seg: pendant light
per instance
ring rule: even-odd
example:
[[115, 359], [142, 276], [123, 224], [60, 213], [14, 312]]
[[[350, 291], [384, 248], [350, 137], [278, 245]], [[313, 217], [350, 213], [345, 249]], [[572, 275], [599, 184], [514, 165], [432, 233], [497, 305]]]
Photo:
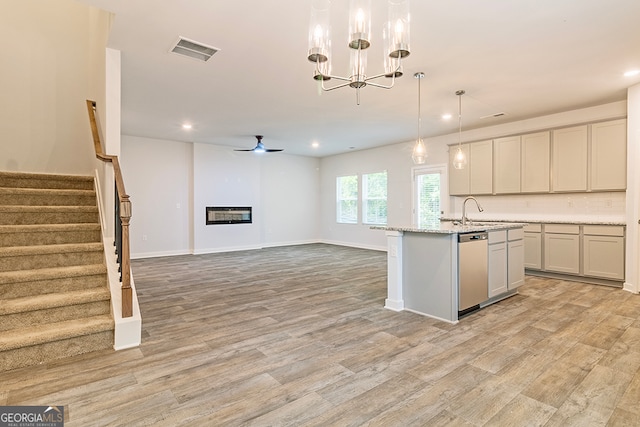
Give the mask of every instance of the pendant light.
[[453, 164], [454, 168], [459, 170], [464, 169], [467, 163], [466, 154], [462, 151], [461, 142], [462, 138], [461, 135], [462, 129], [461, 100], [462, 96], [466, 92], [463, 90], [459, 90], [454, 93], [459, 97], [459, 142], [457, 150], [453, 160]]
[[418, 134], [415, 146], [414, 146], [412, 154], [412, 159], [415, 164], [425, 164], [427, 155], [425, 145], [421, 137], [421, 85], [421, 81], [424, 77], [424, 72], [418, 72], [413, 75], [418, 81]]

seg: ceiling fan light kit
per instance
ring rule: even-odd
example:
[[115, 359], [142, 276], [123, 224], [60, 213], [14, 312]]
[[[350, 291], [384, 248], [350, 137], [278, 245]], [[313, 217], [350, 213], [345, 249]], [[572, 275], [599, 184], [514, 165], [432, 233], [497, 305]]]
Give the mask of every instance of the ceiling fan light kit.
[[[383, 72], [372, 76], [367, 76], [366, 72], [367, 64], [367, 50], [371, 44], [371, 0], [350, 0], [349, 23], [350, 72], [349, 76], [343, 76], [333, 75], [331, 69], [331, 59], [330, 0], [314, 0], [312, 6], [309, 29], [309, 38], [308, 60], [316, 64], [313, 77], [325, 92], [344, 87], [351, 87], [356, 89], [356, 101], [360, 105], [360, 98], [359, 89], [369, 85], [385, 89], [390, 89], [394, 86], [395, 78], [402, 76], [402, 59], [410, 54], [410, 25], [409, 0], [388, 0], [388, 17], [382, 29], [384, 55]], [[391, 78], [391, 83], [386, 85], [371, 81], [382, 77]], [[331, 87], [325, 86], [325, 82], [334, 79], [344, 82]]]
[[275, 152], [279, 152], [284, 150], [282, 149], [267, 149], [262, 142], [263, 136], [261, 135], [256, 135], [257, 142], [256, 146], [252, 149], [236, 149], [233, 151], [257, 152], [255, 153]]

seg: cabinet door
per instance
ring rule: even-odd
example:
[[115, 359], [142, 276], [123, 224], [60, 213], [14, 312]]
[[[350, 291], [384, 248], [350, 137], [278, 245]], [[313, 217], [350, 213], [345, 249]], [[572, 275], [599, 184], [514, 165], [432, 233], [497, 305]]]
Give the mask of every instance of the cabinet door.
[[561, 129], [553, 131], [552, 190], [557, 192], [574, 191], [587, 191], [587, 171], [588, 137], [587, 125], [573, 127]]
[[548, 131], [531, 134], [521, 135], [521, 192], [525, 193], [536, 192], [548, 192], [550, 179], [550, 134]]
[[537, 232], [524, 232], [524, 266], [531, 269], [540, 270], [542, 269], [542, 244], [541, 233]]
[[491, 194], [493, 190], [493, 140], [469, 143], [469, 157], [470, 189], [470, 194]]
[[545, 270], [550, 271], [573, 274], [580, 274], [580, 262], [579, 258], [580, 246], [579, 234], [549, 234], [545, 233], [544, 244], [545, 242]]
[[626, 164], [627, 166], [626, 153], [627, 142], [626, 133], [626, 119], [597, 123], [591, 125], [590, 170], [590, 189], [598, 191], [605, 190], [622, 190], [626, 189]]
[[524, 240], [508, 241], [508, 272], [507, 276], [508, 282], [508, 289], [511, 290], [516, 288], [524, 284], [524, 263], [525, 251]]
[[618, 280], [624, 280], [624, 237], [585, 235], [583, 238], [583, 249], [584, 275], [602, 278]]
[[449, 191], [450, 195], [470, 195], [469, 179], [470, 175], [469, 168], [469, 144], [462, 144], [461, 148], [467, 159], [467, 166], [462, 169], [455, 169], [453, 166], [453, 159], [458, 149], [458, 145], [449, 147], [449, 162], [448, 166], [449, 184]]
[[488, 245], [488, 252], [489, 298], [493, 297], [506, 292], [508, 288], [507, 249], [506, 243], [505, 242]]
[[497, 194], [520, 193], [521, 165], [521, 153], [520, 136], [500, 138], [494, 140], [494, 192]]

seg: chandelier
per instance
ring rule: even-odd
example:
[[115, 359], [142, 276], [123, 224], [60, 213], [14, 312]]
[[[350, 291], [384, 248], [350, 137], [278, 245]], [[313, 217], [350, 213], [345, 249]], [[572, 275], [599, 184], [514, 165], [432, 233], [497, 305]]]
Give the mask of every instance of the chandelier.
[[[314, 79], [319, 81], [323, 91], [329, 91], [344, 87], [356, 88], [357, 105], [360, 104], [360, 89], [368, 85], [385, 89], [389, 89], [393, 87], [396, 78], [402, 76], [402, 59], [410, 54], [409, 45], [410, 16], [409, 11], [409, 0], [388, 0], [388, 18], [382, 29], [384, 60], [383, 66], [384, 72], [369, 76], [367, 72], [367, 50], [371, 44], [371, 0], [350, 0], [348, 46], [350, 50], [350, 67], [348, 76], [333, 75], [331, 71], [331, 51], [330, 0], [315, 0], [311, 13], [309, 29], [309, 41], [308, 60], [315, 63]], [[390, 84], [377, 83], [372, 81], [382, 77], [391, 78]], [[328, 88], [324, 83], [332, 79], [344, 82]]]

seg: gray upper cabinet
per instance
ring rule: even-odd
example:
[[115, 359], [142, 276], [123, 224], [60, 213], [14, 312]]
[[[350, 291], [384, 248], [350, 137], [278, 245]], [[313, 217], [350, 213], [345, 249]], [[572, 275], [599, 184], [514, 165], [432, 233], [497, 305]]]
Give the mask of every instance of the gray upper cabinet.
[[449, 193], [454, 196], [496, 194], [510, 194], [615, 191], [626, 190], [627, 148], [627, 119], [618, 119], [551, 130], [462, 144], [462, 149], [469, 162], [463, 170], [455, 170], [451, 165], [458, 146], [449, 146]]
[[512, 194], [521, 192], [521, 136], [513, 136], [509, 137], [499, 138], [494, 140], [494, 194]]
[[553, 148], [552, 167], [552, 191], [559, 192], [587, 191], [587, 169], [588, 147], [588, 129], [587, 125], [582, 125], [573, 127], [554, 130], [552, 144]]
[[626, 126], [627, 122], [626, 119], [616, 120], [591, 124], [590, 166], [589, 183], [591, 191], [622, 190], [626, 190], [626, 151], [627, 141]]
[[521, 193], [549, 192], [550, 186], [550, 131], [521, 135], [521, 151], [522, 157], [521, 161], [522, 165], [521, 172]]
[[493, 188], [493, 140], [477, 142], [469, 144], [469, 158], [468, 162], [470, 177], [470, 194], [478, 195], [479, 194], [492, 194]]

